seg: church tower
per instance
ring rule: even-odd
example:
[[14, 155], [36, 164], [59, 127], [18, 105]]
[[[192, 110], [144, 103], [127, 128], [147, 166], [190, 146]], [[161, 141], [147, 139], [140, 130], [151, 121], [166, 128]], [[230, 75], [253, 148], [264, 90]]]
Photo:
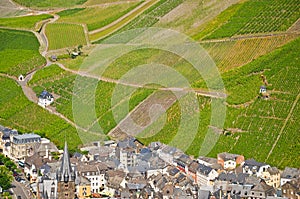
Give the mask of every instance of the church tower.
[[75, 177], [76, 179], [75, 172], [71, 166], [70, 158], [68, 150], [67, 144], [65, 141], [65, 145], [62, 160], [60, 169], [58, 169], [57, 174], [57, 195], [59, 199], [74, 199], [75, 197]]

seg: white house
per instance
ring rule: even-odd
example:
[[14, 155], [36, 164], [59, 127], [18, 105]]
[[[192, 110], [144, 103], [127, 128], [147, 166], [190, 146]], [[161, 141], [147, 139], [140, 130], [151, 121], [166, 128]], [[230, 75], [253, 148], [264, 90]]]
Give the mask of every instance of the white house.
[[38, 101], [38, 105], [42, 106], [44, 109], [47, 105], [48, 107], [52, 102], [53, 104], [54, 99], [53, 95], [48, 92], [44, 90], [40, 95]]
[[218, 177], [218, 172], [210, 167], [206, 166], [202, 164], [199, 164], [199, 167], [197, 168], [196, 177], [197, 175], [196, 182], [197, 184], [202, 186], [203, 185], [211, 185], [214, 180]]
[[264, 163], [258, 162], [253, 159], [249, 159], [248, 161], [247, 159], [243, 165], [243, 173], [246, 173], [250, 175], [254, 175], [258, 177], [263, 177], [263, 173], [267, 171], [268, 168], [270, 168], [270, 165]]

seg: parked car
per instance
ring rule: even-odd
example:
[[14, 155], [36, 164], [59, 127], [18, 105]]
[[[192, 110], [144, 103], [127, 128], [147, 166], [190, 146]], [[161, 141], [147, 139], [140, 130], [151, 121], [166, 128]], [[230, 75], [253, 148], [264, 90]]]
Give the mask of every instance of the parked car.
[[22, 199], [22, 197], [21, 196], [17, 196], [17, 199]]

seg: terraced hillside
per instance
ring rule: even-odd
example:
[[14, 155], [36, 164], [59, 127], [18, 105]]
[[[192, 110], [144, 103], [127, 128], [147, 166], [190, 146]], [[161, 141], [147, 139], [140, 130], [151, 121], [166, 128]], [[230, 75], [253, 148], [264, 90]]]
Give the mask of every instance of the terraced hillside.
[[[203, 155], [201, 147], [207, 134], [221, 137], [208, 155], [215, 157], [217, 153], [225, 151], [243, 154], [247, 158], [254, 158], [260, 161], [265, 161], [280, 168], [287, 166], [300, 167], [299, 106], [300, 90], [299, 61], [300, 43], [298, 23], [300, 15], [299, 0], [202, 0], [161, 0], [131, 1], [101, 0], [41, 1], [15, 0], [21, 4], [33, 8], [54, 9], [46, 14], [11, 18], [0, 18], [0, 26], [28, 31], [0, 29], [1, 42], [0, 53], [4, 58], [0, 62], [1, 75], [0, 80], [0, 123], [20, 130], [24, 132], [33, 131], [48, 137], [61, 147], [66, 136], [74, 151], [87, 138], [104, 134], [119, 136], [130, 115], [139, 124], [147, 124], [157, 104], [166, 109], [166, 114], [159, 115], [150, 126], [137, 135], [138, 139], [146, 144], [152, 141], [163, 141], [185, 149], [188, 154], [196, 156]], [[189, 62], [175, 54], [157, 49], [136, 50], [117, 58], [98, 78], [80, 70], [80, 65], [97, 44], [89, 44], [91, 40], [101, 44], [106, 37], [114, 35], [126, 30], [145, 27], [160, 27], [178, 30], [195, 39], [208, 53], [216, 63], [225, 84], [227, 99], [207, 95], [207, 85]], [[127, 84], [119, 80], [131, 70], [142, 64], [165, 64], [183, 76], [198, 93], [197, 97], [199, 108], [197, 115], [200, 119], [199, 127], [195, 136], [189, 134], [193, 129], [185, 127], [186, 136], [177, 145], [173, 141], [177, 134], [184, 110], [192, 115], [189, 104], [180, 104], [181, 100], [177, 100], [167, 91], [157, 85], [142, 85]], [[24, 85], [34, 90], [34, 97], [45, 89], [54, 94], [55, 101], [50, 108], [43, 109], [27, 99], [15, 80], [20, 73], [29, 75], [24, 83], [18, 82], [24, 90]], [[210, 122], [212, 114], [212, 105], [225, 105], [227, 109], [224, 127]], [[119, 86], [128, 89], [138, 88], [132, 95], [128, 95], [116, 102], [112, 101], [115, 89]], [[82, 55], [72, 59], [66, 53], [66, 48], [72, 49], [84, 44]], [[58, 61], [54, 64], [48, 60], [48, 64], [38, 51], [41, 43], [48, 47], [42, 53], [45, 58], [58, 54]], [[265, 83], [270, 97], [266, 100], [262, 99], [259, 89]], [[80, 111], [82, 120], [76, 121], [73, 111]], [[81, 94], [93, 94], [95, 98], [80, 99]], [[82, 109], [92, 107], [95, 111], [95, 116]], [[80, 100], [82, 107], [74, 107], [72, 103]], [[83, 93], [92, 86], [96, 86], [92, 93]], [[86, 133], [93, 136], [79, 137], [79, 133]], [[82, 91], [74, 91], [74, 84], [80, 87]], [[118, 115], [114, 117], [114, 111], [118, 111]], [[183, 145], [191, 141], [187, 147]]]

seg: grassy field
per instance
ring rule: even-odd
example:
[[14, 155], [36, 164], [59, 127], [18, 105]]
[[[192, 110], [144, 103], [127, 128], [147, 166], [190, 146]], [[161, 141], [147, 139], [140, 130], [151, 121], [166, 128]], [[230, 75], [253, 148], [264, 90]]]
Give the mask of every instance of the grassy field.
[[30, 16], [19, 17], [7, 18], [0, 18], [0, 26], [5, 27], [22, 29], [35, 30], [36, 24], [41, 21], [44, 20], [54, 17], [52, 15], [44, 14], [40, 15]]
[[[260, 161], [265, 161], [273, 145], [280, 134], [279, 140], [267, 162], [282, 168], [286, 166], [299, 167], [299, 153], [295, 151], [299, 148], [299, 125], [296, 124], [299, 119], [299, 103], [296, 99], [300, 92], [298, 83], [300, 79], [299, 72], [297, 52], [299, 51], [300, 38], [281, 48], [250, 63], [240, 68], [228, 71], [222, 75], [229, 96], [227, 100], [227, 114], [224, 129], [229, 132], [225, 135], [222, 134], [218, 142], [209, 155], [215, 158], [218, 152], [225, 151], [242, 154], [247, 158], [254, 158]], [[210, 119], [211, 103], [211, 99], [199, 98], [201, 123], [200, 122], [198, 134], [187, 151], [191, 155], [198, 156], [200, 147], [206, 132], [212, 129], [207, 127]], [[159, 140], [167, 143], [173, 138], [177, 131], [176, 125], [180, 119], [180, 113], [176, 104], [168, 110], [168, 119], [164, 129], [159, 132], [154, 136], [146, 139], [140, 139], [146, 143]], [[269, 84], [267, 88], [271, 93], [269, 101], [258, 98], [259, 94], [259, 87], [263, 84], [260, 75], [262, 74], [266, 76]], [[291, 108], [295, 102], [296, 104], [294, 109]], [[286, 119], [287, 125], [283, 126]], [[242, 131], [237, 133], [235, 130]], [[291, 119], [288, 118], [291, 113]]]
[[59, 49], [61, 48], [74, 47], [81, 44], [81, 45], [85, 45], [86, 44], [86, 40], [83, 27], [80, 25], [73, 24], [57, 23], [50, 23], [52, 24], [47, 24], [46, 29], [46, 33], [49, 43], [48, 51], [49, 50]]
[[51, 114], [47, 111], [35, 104], [27, 100], [23, 93], [21, 88], [14, 81], [4, 77], [0, 77], [0, 117], [0, 123], [5, 126], [18, 129], [21, 132], [35, 132], [52, 140], [59, 148], [63, 148], [65, 140], [67, 140], [71, 151], [75, 151], [77, 147], [81, 142], [77, 134], [77, 130], [68, 124], [63, 120], [56, 116]]
[[16, 0], [14, 1], [21, 5], [32, 8], [62, 8], [71, 7], [76, 5], [80, 5], [86, 2], [86, 0], [67, 0], [69, 1], [61, 0], [45, 0], [41, 1], [37, 0]]
[[207, 26], [203, 33], [201, 32], [193, 37], [197, 39], [203, 38], [206, 39], [212, 39], [226, 37], [230, 37], [235, 35], [252, 34], [258, 33], [273, 32], [284, 31], [288, 29], [300, 16], [300, 10], [299, 12], [300, 5], [297, 0], [275, 0], [267, 1], [253, 0], [238, 4], [232, 6], [212, 21], [205, 25]]
[[[54, 103], [56, 110], [60, 112], [67, 117], [72, 120], [74, 120], [73, 115], [72, 99], [73, 95], [73, 88], [76, 75], [72, 74], [61, 69], [57, 65], [53, 65], [37, 72], [29, 83], [37, 94], [45, 89], [56, 94], [58, 98]], [[153, 90], [141, 89], [136, 92], [131, 96], [125, 97], [123, 101], [115, 105], [111, 105], [111, 97], [115, 87], [115, 84], [100, 81], [95, 92], [95, 96], [96, 100], [95, 109], [98, 120], [96, 121], [91, 121], [87, 120], [86, 123], [78, 124], [85, 128], [90, 128], [93, 132], [98, 132], [101, 130], [95, 129], [95, 125], [98, 121], [102, 128], [102, 132], [107, 133], [117, 124], [113, 117], [112, 109], [116, 109], [125, 105], [123, 104], [129, 103], [130, 109], [131, 110], [141, 101], [151, 94]], [[86, 82], [90, 82], [87, 78], [83, 78], [78, 81], [83, 81], [82, 85], [83, 89], [85, 89], [90, 85]], [[125, 112], [118, 116], [120, 120], [126, 116], [126, 112]], [[91, 102], [87, 100], [85, 105], [89, 105]]]
[[39, 43], [37, 39], [34, 34], [30, 32], [13, 30], [0, 29], [0, 39], [1, 43], [0, 50], [0, 55], [2, 58], [0, 61], [0, 72], [18, 77], [21, 73], [24, 75], [31, 71], [44, 65], [46, 61], [39, 53]]
[[105, 26], [109, 24], [130, 11], [140, 4], [141, 2], [139, 3], [126, 3], [104, 7], [95, 7], [87, 8], [81, 9], [83, 8], [78, 8], [67, 10], [57, 13], [60, 17], [59, 21], [57, 22], [74, 23], [87, 24], [88, 30], [91, 31]]

